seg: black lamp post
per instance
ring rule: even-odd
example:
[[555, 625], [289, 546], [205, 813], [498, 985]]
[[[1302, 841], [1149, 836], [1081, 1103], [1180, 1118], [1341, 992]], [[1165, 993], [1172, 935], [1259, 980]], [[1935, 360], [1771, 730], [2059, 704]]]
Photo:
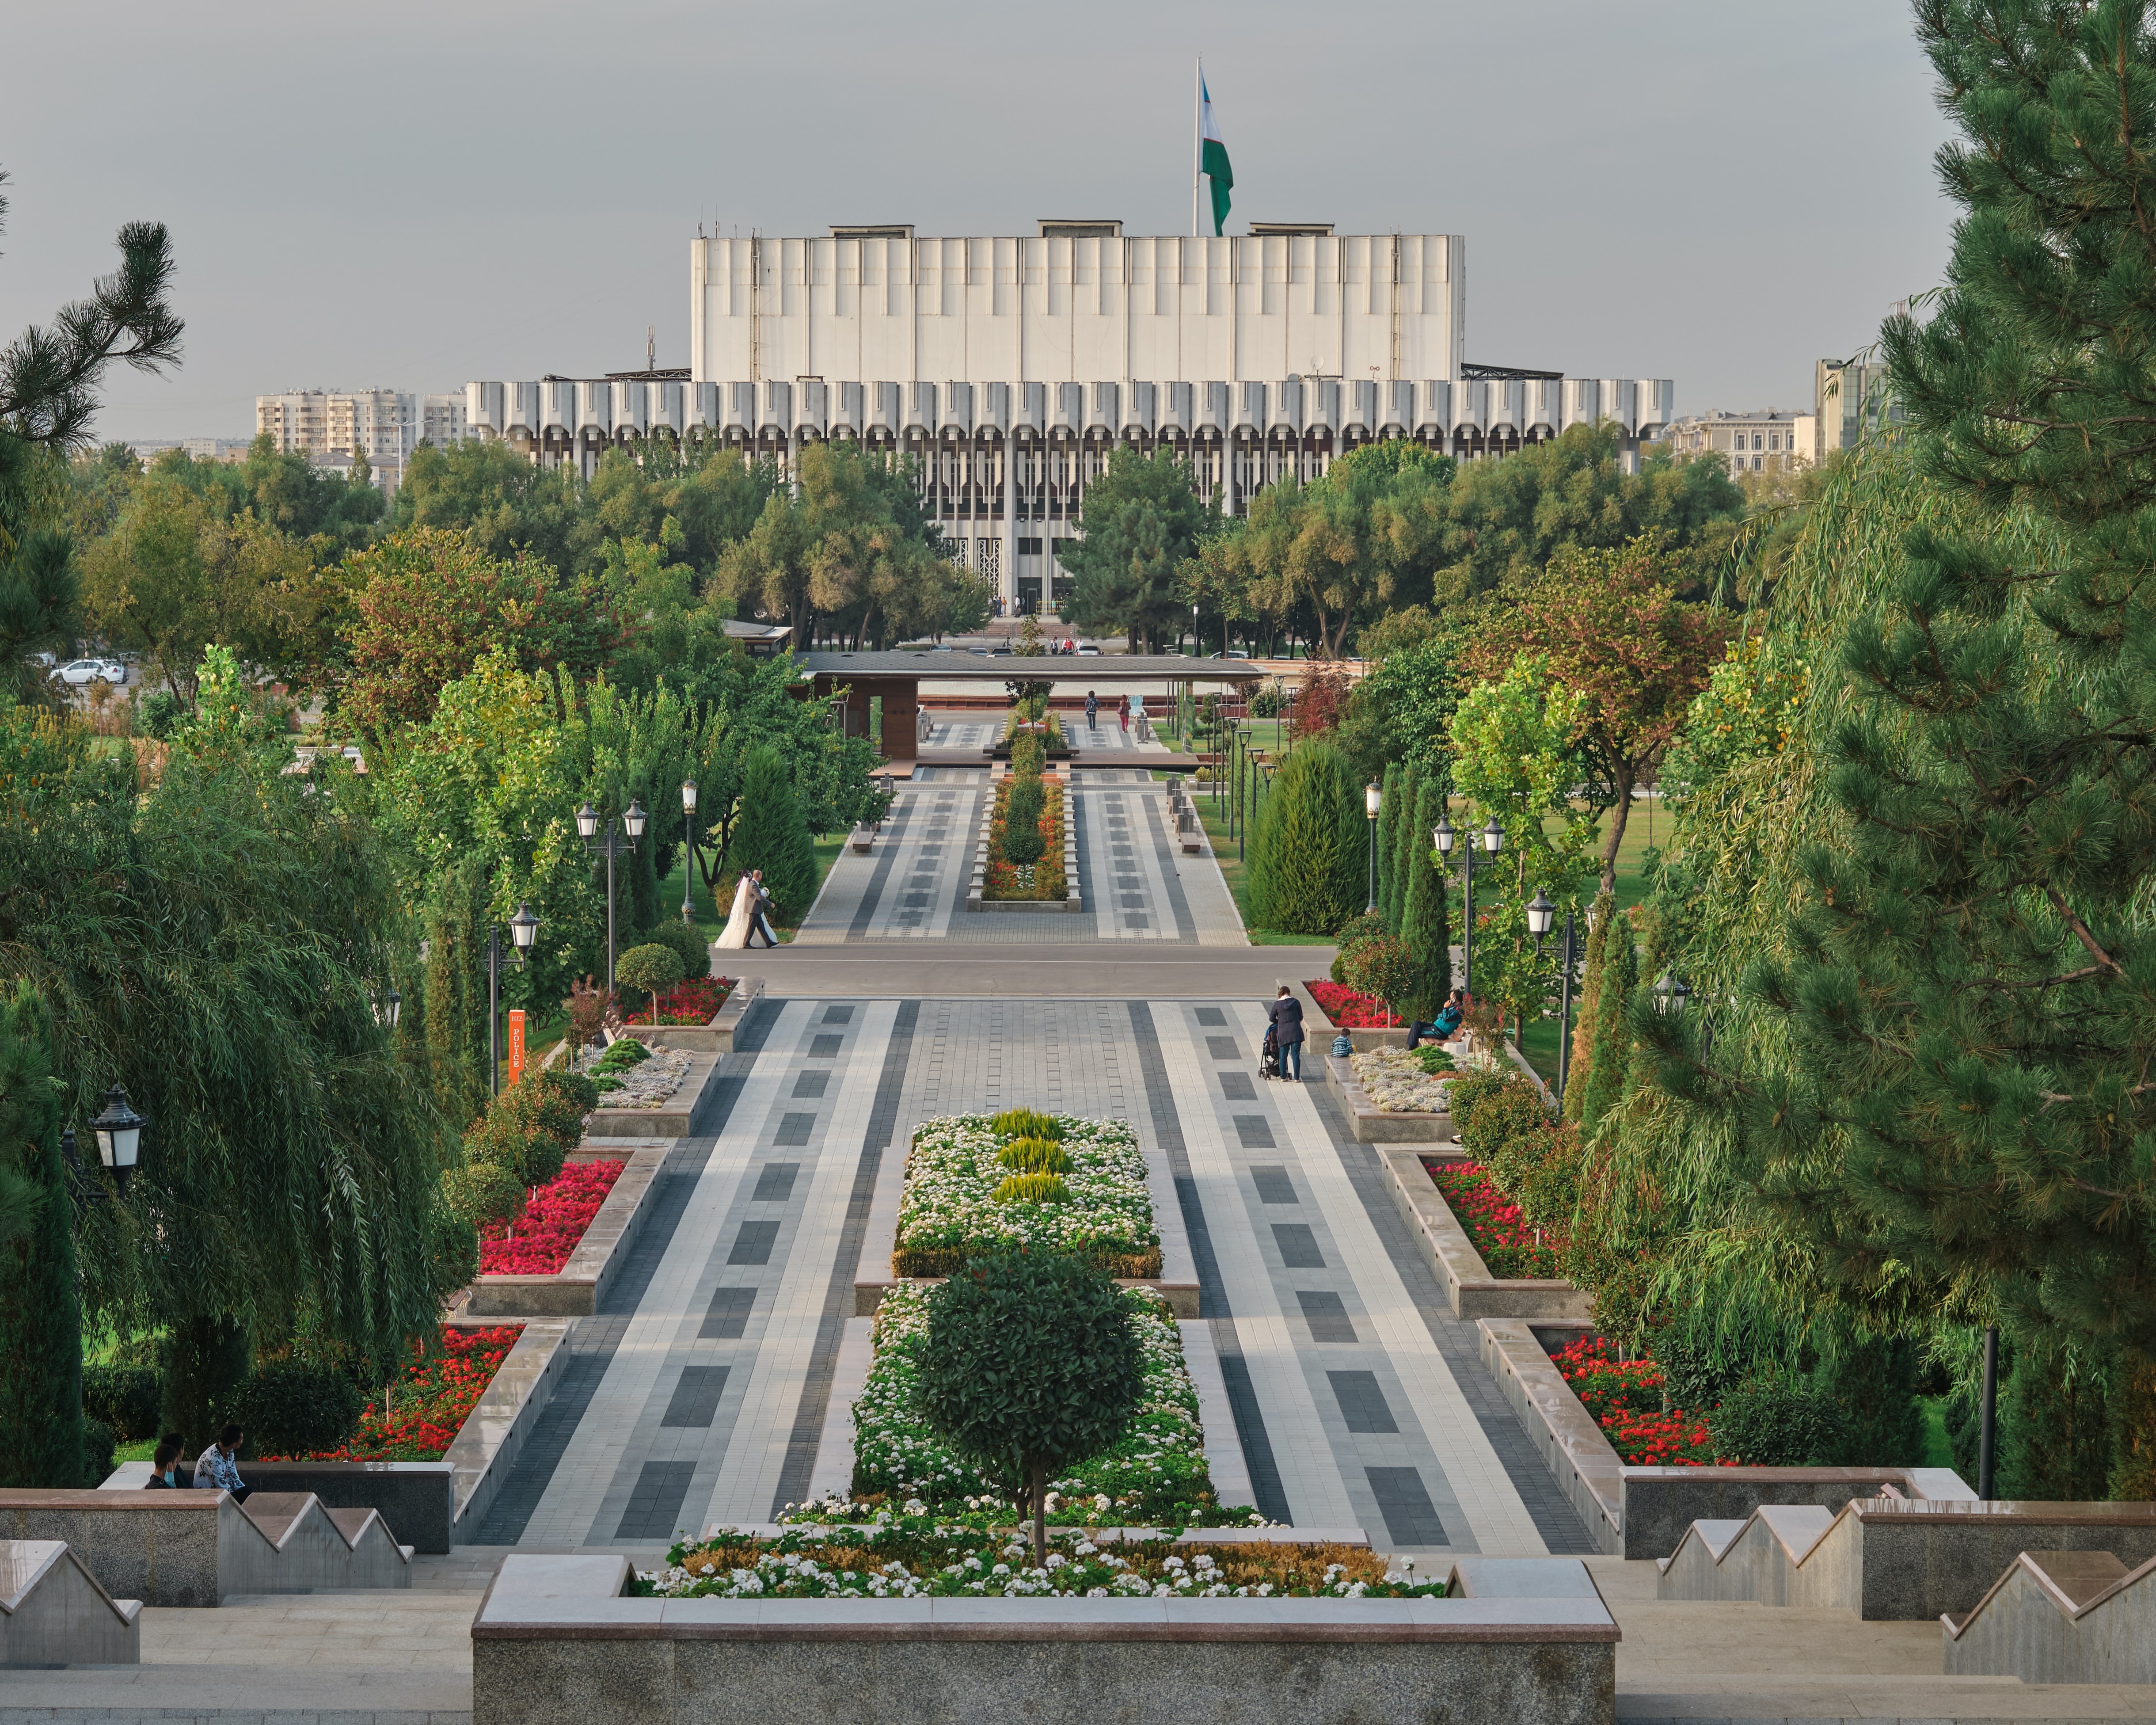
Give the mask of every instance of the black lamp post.
[[[578, 833], [590, 855], [604, 857], [607, 866], [607, 899], [608, 932], [605, 973], [607, 993], [611, 999], [614, 987], [614, 966], [616, 948], [615, 860], [619, 852], [619, 840], [612, 824], [603, 821], [588, 799], [578, 810], [575, 815]], [[627, 834], [630, 853], [634, 854], [648, 819], [638, 800], [633, 798], [630, 806], [619, 818]], [[603, 825], [605, 830], [603, 840], [598, 835]]]
[[1536, 957], [1539, 958], [1543, 940], [1549, 932], [1553, 922], [1556, 906], [1547, 896], [1546, 889], [1538, 886], [1535, 897], [1527, 907], [1528, 928], [1535, 941]]
[[685, 890], [680, 914], [685, 923], [693, 927], [695, 919], [692, 891], [696, 858], [694, 834], [694, 821], [698, 799], [698, 788], [693, 780], [685, 780], [680, 788], [681, 800], [686, 824], [684, 857]]
[[124, 1087], [116, 1085], [106, 1091], [105, 1109], [90, 1122], [102, 1165], [113, 1175], [120, 1196], [124, 1199], [125, 1189], [138, 1163], [141, 1135], [144, 1122], [131, 1107]]
[[[1463, 956], [1463, 985], [1471, 1001], [1474, 994], [1471, 959], [1473, 919], [1473, 878], [1476, 845], [1471, 840], [1463, 851], [1464, 897], [1461, 940]], [[1432, 831], [1433, 842], [1441, 860], [1448, 860], [1459, 839], [1449, 819], [1449, 814], [1441, 814], [1440, 821]], [[1480, 849], [1492, 858], [1502, 850], [1507, 835], [1493, 814], [1479, 835]]]
[[1670, 970], [1655, 986], [1656, 1005], [1657, 1012], [1668, 1016], [1680, 1014], [1684, 1010], [1691, 991], [1685, 981]]
[[1986, 1326], [1983, 1337], [1979, 1466], [1979, 1497], [1985, 1502], [1993, 1500], [1995, 1488], [1995, 1419], [1999, 1332], [1996, 1326]]
[[1565, 913], [1561, 964], [1560, 992], [1560, 1027], [1555, 1095], [1561, 1104], [1568, 1076], [1573, 979], [1575, 960], [1573, 907], [1568, 904]]
[[1373, 913], [1377, 911], [1377, 825], [1382, 803], [1382, 787], [1378, 781], [1373, 779], [1365, 788], [1366, 814], [1368, 820], [1368, 899], [1365, 915]]
[[[490, 922], [488, 952], [490, 1004], [490, 1093], [498, 1096], [500, 1087], [499, 1028], [499, 984], [501, 964], [499, 928]], [[511, 963], [521, 968], [536, 939], [540, 922], [521, 901], [509, 924], [512, 942]]]

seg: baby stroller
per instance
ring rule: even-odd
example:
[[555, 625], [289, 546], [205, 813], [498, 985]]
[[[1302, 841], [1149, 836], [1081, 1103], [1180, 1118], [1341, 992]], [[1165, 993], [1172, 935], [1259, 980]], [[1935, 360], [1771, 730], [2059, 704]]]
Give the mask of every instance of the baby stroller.
[[1267, 1080], [1275, 1080], [1282, 1076], [1276, 1024], [1269, 1023], [1261, 1043], [1261, 1076]]

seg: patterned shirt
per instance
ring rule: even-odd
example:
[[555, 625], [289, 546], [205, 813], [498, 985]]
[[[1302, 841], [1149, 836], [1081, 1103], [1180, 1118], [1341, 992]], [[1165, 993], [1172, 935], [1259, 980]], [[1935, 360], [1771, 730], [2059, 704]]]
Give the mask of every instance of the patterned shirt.
[[245, 1488], [237, 1470], [236, 1461], [215, 1445], [207, 1446], [198, 1457], [194, 1469], [194, 1486], [202, 1489], [221, 1489], [236, 1492]]

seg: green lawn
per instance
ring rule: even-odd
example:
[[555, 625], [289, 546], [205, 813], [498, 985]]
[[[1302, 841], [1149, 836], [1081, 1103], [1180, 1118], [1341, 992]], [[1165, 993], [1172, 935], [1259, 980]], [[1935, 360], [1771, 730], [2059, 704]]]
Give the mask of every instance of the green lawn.
[[[724, 927], [731, 900], [725, 907], [716, 904], [704, 885], [700, 870], [692, 896], [696, 909], [696, 925], [708, 940], [715, 940]], [[817, 891], [820, 890], [830, 870], [841, 854], [850, 834], [840, 833], [813, 840]], [[678, 913], [683, 887], [683, 866], [678, 865], [660, 884], [660, 902]], [[782, 943], [792, 939], [799, 925], [780, 922], [778, 927]]]

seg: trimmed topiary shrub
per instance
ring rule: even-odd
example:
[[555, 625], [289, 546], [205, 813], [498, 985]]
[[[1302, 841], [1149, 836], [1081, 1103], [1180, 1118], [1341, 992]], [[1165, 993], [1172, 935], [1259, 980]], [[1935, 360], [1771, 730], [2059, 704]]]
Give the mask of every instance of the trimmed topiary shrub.
[[947, 1443], [1033, 1514], [1035, 1564], [1045, 1563], [1045, 1499], [1051, 1475], [1116, 1443], [1128, 1425], [1143, 1384], [1140, 1346], [1113, 1280], [1081, 1258], [1060, 1253], [1023, 1251], [972, 1261], [928, 1295], [927, 1332], [920, 1353], [920, 1403], [930, 1426]]
[[684, 967], [680, 955], [671, 946], [654, 942], [633, 947], [621, 954], [615, 968], [618, 984], [640, 993], [652, 1002], [655, 1023], [655, 998], [682, 980]]
[[1031, 1110], [1013, 1109], [993, 1116], [989, 1123], [992, 1131], [1002, 1137], [1060, 1140], [1063, 1127], [1055, 1117]]
[[228, 1397], [225, 1416], [245, 1428], [244, 1455], [299, 1455], [339, 1448], [351, 1438], [363, 1414], [365, 1397], [349, 1375], [337, 1368], [287, 1358], [265, 1362]]
[[109, 1426], [117, 1439], [132, 1443], [158, 1435], [162, 1390], [157, 1371], [146, 1366], [85, 1366], [83, 1371], [83, 1404], [85, 1414]]
[[998, 1163], [1017, 1173], [1060, 1174], [1069, 1172], [1073, 1163], [1057, 1141], [1051, 1139], [1019, 1138], [1005, 1144], [998, 1153]]
[[1045, 845], [1040, 827], [1045, 804], [1045, 792], [1038, 777], [1014, 778], [1006, 793], [1001, 850], [1004, 860], [1014, 865], [1036, 864], [1045, 854]]
[[1060, 1173], [1047, 1172], [1014, 1173], [1001, 1181], [990, 1194], [993, 1203], [1040, 1204], [1068, 1203], [1069, 1190]]
[[1729, 1389], [1707, 1418], [1717, 1456], [1757, 1466], [1811, 1466], [1838, 1465], [1847, 1447], [1847, 1418], [1833, 1397], [1806, 1380], [1768, 1372]]

